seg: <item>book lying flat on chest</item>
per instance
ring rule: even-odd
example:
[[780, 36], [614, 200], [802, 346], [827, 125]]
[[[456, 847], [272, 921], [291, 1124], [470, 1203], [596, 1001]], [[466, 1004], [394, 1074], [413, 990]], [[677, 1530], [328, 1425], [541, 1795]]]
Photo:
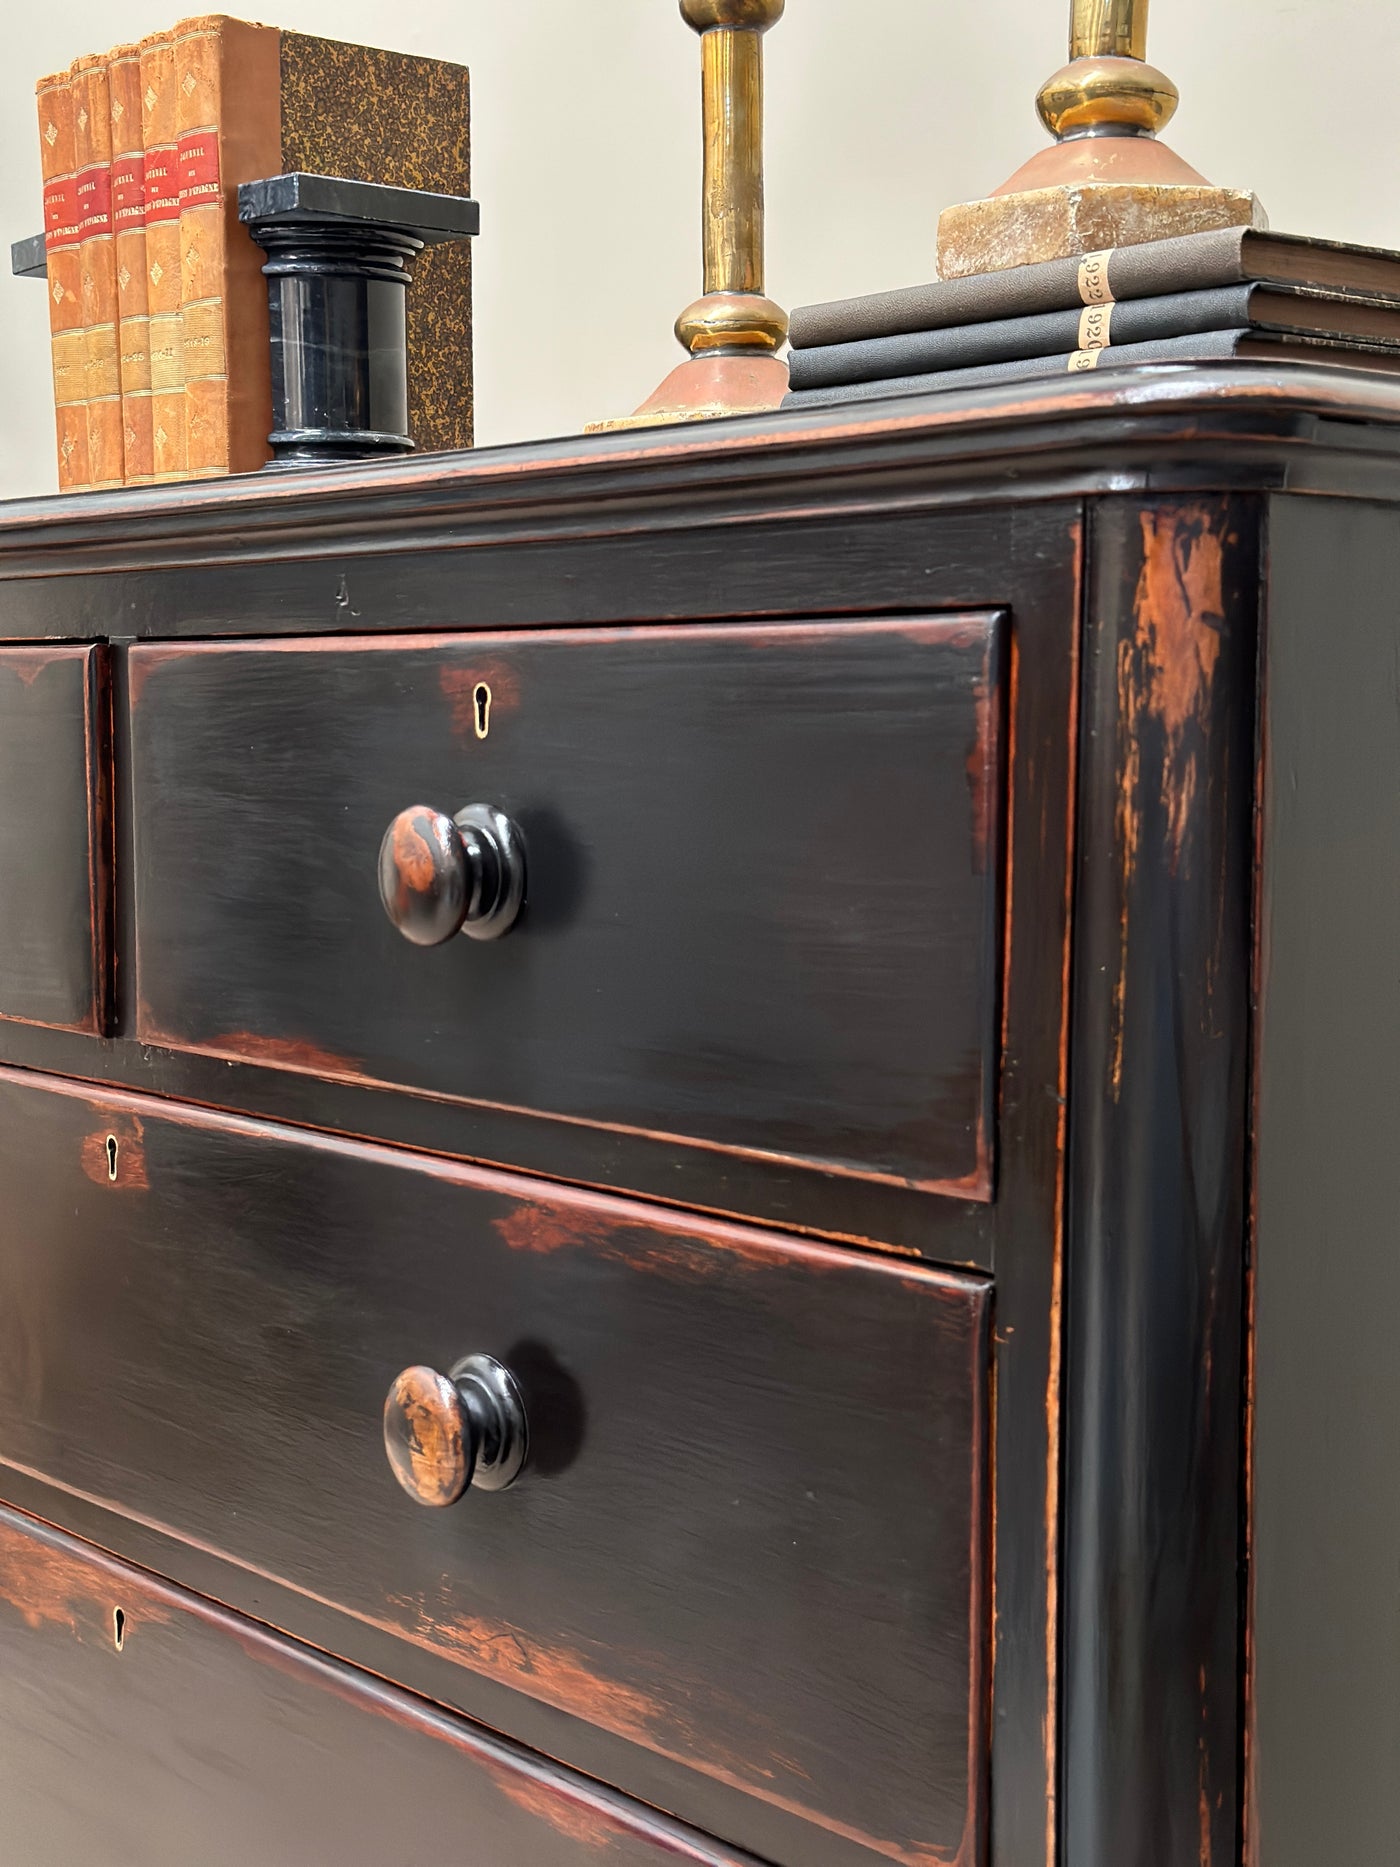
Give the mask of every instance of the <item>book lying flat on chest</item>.
[[846, 383], [789, 392], [782, 407], [814, 407], [997, 384], [1013, 380], [1145, 364], [1208, 362], [1228, 358], [1254, 358], [1276, 363], [1303, 362], [1400, 374], [1400, 347], [1282, 335], [1252, 330], [1225, 330], [1152, 341], [1123, 344], [1053, 356], [1016, 359], [979, 367], [959, 368], [853, 384]]
[[1255, 329], [1280, 335], [1400, 345], [1400, 304], [1297, 288], [1245, 284], [867, 339], [794, 351], [790, 359], [790, 384], [794, 390], [883, 379], [1218, 331]]
[[1400, 254], [1372, 248], [1236, 227], [1007, 269], [797, 308], [791, 315], [789, 336], [795, 350], [1140, 298], [1151, 298], [1241, 284], [1269, 284], [1400, 302]]

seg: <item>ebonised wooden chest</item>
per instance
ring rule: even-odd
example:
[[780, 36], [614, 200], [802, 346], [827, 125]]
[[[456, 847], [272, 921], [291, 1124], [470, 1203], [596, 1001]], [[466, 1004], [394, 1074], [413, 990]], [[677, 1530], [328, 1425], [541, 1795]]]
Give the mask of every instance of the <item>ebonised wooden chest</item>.
[[405, 1867], [662, 1867], [1298, 1867], [1394, 1859], [1400, 1830], [1400, 1240], [1400, 390], [1346, 374], [1241, 366], [1059, 383], [343, 470], [11, 505], [0, 519], [0, 1854], [18, 1867]]

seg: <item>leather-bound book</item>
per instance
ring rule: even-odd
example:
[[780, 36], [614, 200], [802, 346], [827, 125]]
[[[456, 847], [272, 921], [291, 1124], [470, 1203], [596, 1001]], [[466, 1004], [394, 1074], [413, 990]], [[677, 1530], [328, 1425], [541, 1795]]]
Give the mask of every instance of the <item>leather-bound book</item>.
[[1244, 227], [1227, 227], [1195, 234], [1055, 259], [994, 272], [948, 278], [922, 285], [801, 307], [792, 311], [789, 336], [793, 351], [1084, 307], [1254, 283], [1400, 302], [1400, 253]]
[[87, 483], [94, 487], [121, 486], [123, 478], [121, 387], [117, 337], [117, 296], [111, 191], [112, 152], [109, 73], [106, 57], [96, 56], [78, 59], [73, 66], [74, 111], [78, 202], [81, 237], [81, 289], [86, 369], [86, 400], [89, 461]]
[[182, 480], [186, 474], [184, 375], [181, 305], [181, 268], [176, 136], [176, 51], [173, 33], [150, 34], [139, 46], [144, 163], [145, 226], [144, 231], [149, 324], [152, 443], [152, 477], [158, 481]]
[[[237, 219], [237, 187], [246, 181], [298, 170], [455, 194], [469, 193], [469, 74], [459, 66], [252, 25], [224, 16], [206, 16], [176, 27], [180, 241], [188, 430], [187, 470], [192, 476], [247, 471], [266, 463], [271, 416], [267, 300], [262, 254]], [[434, 449], [471, 445], [470, 247], [464, 243], [433, 248], [417, 259], [408, 312], [412, 434], [419, 447]]]
[[[238, 273], [237, 230], [227, 226], [222, 170], [239, 168], [238, 138], [240, 122], [257, 142], [270, 136], [276, 86], [263, 49], [267, 30], [215, 16], [176, 27], [177, 176], [180, 208], [181, 302], [184, 346], [187, 465], [188, 477], [205, 477], [257, 467], [267, 458], [265, 408], [269, 395], [267, 344], [241, 355], [231, 378], [226, 330], [256, 317], [266, 289], [258, 278], [253, 294]], [[256, 117], [260, 107], [270, 120], [259, 127]]]
[[118, 315], [118, 347], [122, 410], [124, 478], [128, 484], [149, 481], [154, 472], [149, 339], [149, 297], [145, 235], [145, 195], [140, 54], [136, 45], [125, 45], [111, 54], [110, 81], [113, 153], [112, 198]]
[[1252, 358], [1279, 365], [1293, 363], [1400, 375], [1400, 347], [1354, 339], [1307, 336], [1254, 328], [1218, 330], [1152, 341], [1127, 342], [1053, 356], [1038, 356], [882, 379], [791, 390], [782, 403], [785, 408], [815, 408], [847, 402], [877, 400], [991, 386], [1007, 382], [1153, 364], [1202, 364], [1230, 358]]
[[1322, 339], [1342, 344], [1350, 339], [1400, 350], [1400, 304], [1294, 287], [1241, 284], [1179, 293], [795, 350], [789, 364], [792, 391], [885, 380], [948, 370], [1230, 330], [1261, 330], [1303, 340]]
[[37, 94], [44, 200], [45, 240], [55, 406], [59, 490], [75, 490], [86, 485], [89, 477], [86, 401], [86, 359], [82, 309], [80, 238], [76, 177], [77, 168], [72, 75], [66, 71], [40, 79]]

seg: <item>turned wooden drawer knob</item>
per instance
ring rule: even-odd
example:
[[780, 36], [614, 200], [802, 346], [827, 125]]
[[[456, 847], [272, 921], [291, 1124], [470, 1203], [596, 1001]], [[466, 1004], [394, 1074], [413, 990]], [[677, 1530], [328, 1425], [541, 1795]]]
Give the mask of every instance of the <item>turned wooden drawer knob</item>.
[[493, 807], [474, 803], [452, 817], [423, 804], [402, 811], [389, 826], [381, 845], [379, 860], [379, 893], [389, 919], [409, 942], [426, 946], [441, 944], [459, 932], [479, 941], [498, 938], [514, 924], [524, 899], [525, 863], [523, 842], [513, 821]]
[[447, 1507], [461, 1498], [470, 1486], [489, 1491], [504, 1490], [518, 1478], [528, 1454], [528, 1423], [518, 1386], [507, 1368], [487, 1355], [473, 1355], [460, 1362], [448, 1376], [422, 1365], [407, 1369], [395, 1379], [386, 1400], [383, 1417], [384, 1444], [391, 1468], [403, 1489], [418, 1503], [430, 1507]]

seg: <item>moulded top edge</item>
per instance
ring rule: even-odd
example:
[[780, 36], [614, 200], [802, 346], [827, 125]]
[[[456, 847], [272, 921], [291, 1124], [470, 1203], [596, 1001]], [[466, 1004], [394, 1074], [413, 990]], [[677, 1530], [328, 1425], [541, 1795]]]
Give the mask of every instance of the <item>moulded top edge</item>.
[[1160, 365], [1089, 376], [1064, 377], [676, 426], [561, 438], [346, 466], [0, 502], [0, 557], [44, 543], [120, 545], [168, 537], [185, 541], [353, 523], [364, 539], [456, 515], [472, 520], [500, 512], [681, 499], [754, 489], [781, 500], [784, 486], [885, 473], [948, 485], [950, 497], [974, 502], [994, 489], [1027, 498], [1180, 482], [1199, 490], [1219, 462], [1220, 486], [1314, 490], [1400, 499], [1400, 378], [1315, 366], [1239, 360], [1207, 366]]

